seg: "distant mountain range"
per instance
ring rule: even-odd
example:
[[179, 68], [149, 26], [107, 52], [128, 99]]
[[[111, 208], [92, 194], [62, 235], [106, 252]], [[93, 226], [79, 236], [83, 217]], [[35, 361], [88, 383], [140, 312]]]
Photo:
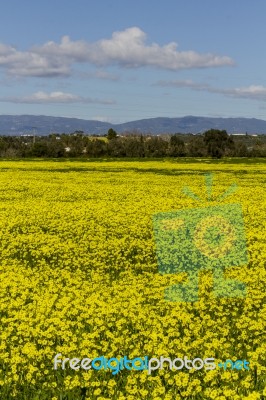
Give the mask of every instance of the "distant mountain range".
[[198, 133], [203, 132], [209, 129], [223, 129], [230, 133], [266, 134], [266, 121], [253, 118], [214, 118], [208, 117], [188, 116], [177, 118], [168, 118], [162, 117], [138, 120], [120, 124], [114, 124], [93, 120], [88, 120], [72, 118], [44, 116], [24, 115], [0, 115], [0, 135], [16, 135], [31, 134], [35, 131], [35, 135], [47, 135], [51, 133], [71, 133], [78, 130], [83, 131], [88, 134], [106, 134], [110, 127], [119, 133], [136, 131], [144, 133], [158, 134], [165, 133]]

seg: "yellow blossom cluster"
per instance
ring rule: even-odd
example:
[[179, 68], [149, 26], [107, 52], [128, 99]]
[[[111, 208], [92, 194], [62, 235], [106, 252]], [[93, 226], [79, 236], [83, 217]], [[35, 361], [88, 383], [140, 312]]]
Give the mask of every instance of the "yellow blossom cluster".
[[[0, 400], [18, 399], [37, 400], [182, 400], [254, 400], [266, 398], [266, 326], [265, 211], [266, 207], [265, 190], [266, 162], [262, 159], [251, 160], [165, 159], [139, 161], [109, 160], [25, 160], [21, 161], [1, 160], [0, 165], [0, 311], [1, 319], [0, 342]], [[156, 213], [232, 204], [242, 205], [248, 256], [248, 263], [226, 269], [226, 277], [244, 282], [248, 290], [245, 297], [214, 297], [212, 270], [200, 271], [198, 301], [187, 302], [167, 301], [164, 296], [166, 287], [184, 282], [186, 274], [163, 274], [159, 273], [152, 219]], [[127, 357], [131, 359], [138, 357], [203, 358], [213, 357], [219, 363], [227, 359], [248, 361], [250, 370], [237, 370], [218, 368], [211, 370], [172, 370], [167, 367], [151, 372], [125, 369], [114, 375], [111, 370], [75, 370], [68, 367], [54, 369], [53, 359], [59, 352], [63, 358]], [[210, 172], [214, 174], [212, 202], [207, 202], [204, 175]], [[238, 190], [220, 203], [216, 199], [233, 183], [238, 184]], [[203, 200], [201, 204], [181, 192], [185, 185]]]

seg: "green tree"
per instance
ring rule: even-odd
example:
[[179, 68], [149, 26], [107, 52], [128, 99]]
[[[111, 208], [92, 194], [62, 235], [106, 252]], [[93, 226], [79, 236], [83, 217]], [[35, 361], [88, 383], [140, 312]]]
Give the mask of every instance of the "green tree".
[[144, 143], [145, 151], [145, 156], [148, 157], [163, 157], [167, 155], [168, 142], [160, 137], [156, 136], [147, 137]]
[[179, 137], [179, 134], [175, 134], [170, 137], [170, 143], [168, 153], [170, 156], [177, 157], [184, 156], [185, 154], [185, 144], [183, 140]]
[[204, 133], [204, 142], [207, 146], [207, 153], [213, 158], [220, 158], [225, 154], [226, 150], [233, 150], [234, 148], [234, 143], [233, 139], [229, 136], [225, 130], [211, 129]]
[[117, 138], [118, 134], [117, 133], [114, 129], [111, 128], [108, 130], [107, 139], [110, 140]]
[[99, 139], [95, 139], [88, 142], [87, 148], [87, 152], [89, 156], [95, 157], [99, 157], [106, 156], [107, 154], [107, 145], [103, 140]]
[[107, 144], [108, 154], [112, 157], [126, 157], [125, 140], [122, 139], [124, 138], [116, 138], [118, 139], [109, 141], [108, 146]]
[[196, 135], [198, 136], [193, 136], [188, 143], [187, 149], [189, 157], [203, 157], [207, 155], [207, 150], [206, 146], [204, 142], [204, 138], [201, 136]]
[[246, 144], [241, 142], [242, 143], [239, 143], [235, 150], [234, 155], [234, 156], [241, 157], [247, 157], [249, 154]]
[[126, 137], [125, 140], [124, 145], [125, 143], [125, 148], [126, 156], [134, 158], [135, 157], [144, 157], [144, 140], [142, 135], [140, 136], [130, 137]]
[[35, 142], [32, 147], [29, 155], [35, 157], [47, 157], [48, 155], [48, 147], [47, 143], [43, 142]]

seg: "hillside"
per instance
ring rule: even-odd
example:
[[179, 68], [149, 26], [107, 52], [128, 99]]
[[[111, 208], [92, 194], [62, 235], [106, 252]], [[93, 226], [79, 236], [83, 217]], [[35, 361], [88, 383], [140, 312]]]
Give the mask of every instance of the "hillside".
[[44, 116], [24, 115], [0, 115], [0, 135], [16, 135], [31, 134], [35, 131], [36, 135], [47, 135], [50, 133], [70, 133], [79, 130], [89, 134], [105, 134], [111, 127], [119, 133], [127, 131], [136, 131], [144, 133], [158, 134], [163, 133], [196, 133], [203, 132], [211, 128], [220, 129], [224, 129], [229, 133], [233, 133], [266, 134], [266, 121], [253, 118], [214, 118], [195, 116], [188, 116], [177, 118], [168, 118], [162, 117], [145, 119], [118, 124], [114, 124], [93, 120], [88, 120], [73, 118]]

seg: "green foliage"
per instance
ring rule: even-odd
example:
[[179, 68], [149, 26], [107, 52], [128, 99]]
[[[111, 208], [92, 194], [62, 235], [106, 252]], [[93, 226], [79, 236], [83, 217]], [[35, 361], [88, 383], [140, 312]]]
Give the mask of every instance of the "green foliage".
[[225, 130], [211, 129], [204, 133], [204, 141], [207, 146], [207, 154], [214, 158], [221, 158], [225, 153], [226, 149], [233, 149], [234, 145], [234, 143], [233, 139], [229, 136]]
[[117, 138], [117, 136], [118, 136], [116, 131], [113, 129], [111, 128], [108, 130], [107, 139], [110, 140]]
[[226, 131], [221, 131], [213, 129], [209, 130], [202, 134], [195, 135], [191, 134], [157, 135], [143, 135], [138, 132], [125, 134], [120, 136], [111, 128], [106, 135], [92, 136], [85, 135], [82, 131], [76, 131], [71, 134], [60, 134], [52, 133], [47, 136], [23, 136], [19, 137], [7, 136], [0, 137], [0, 158], [7, 158], [44, 157], [51, 158], [76, 158], [117, 157], [138, 158], [185, 157], [210, 157], [218, 159], [222, 157], [266, 157], [266, 135], [256, 136], [246, 135], [233, 137], [228, 135]]
[[170, 140], [169, 155], [175, 157], [184, 156], [185, 154], [185, 144], [183, 140], [179, 138], [178, 134], [174, 134], [176, 135], [171, 136]]

